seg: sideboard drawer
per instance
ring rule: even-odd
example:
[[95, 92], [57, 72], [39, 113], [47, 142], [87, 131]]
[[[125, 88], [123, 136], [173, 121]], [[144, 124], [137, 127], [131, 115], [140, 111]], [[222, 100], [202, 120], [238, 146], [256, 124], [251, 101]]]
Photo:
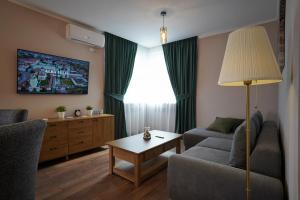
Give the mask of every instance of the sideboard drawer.
[[47, 131], [55, 131], [65, 129], [67, 128], [67, 124], [63, 122], [49, 122], [51, 123], [47, 123]]
[[80, 119], [82, 120], [78, 120], [70, 121], [69, 124], [69, 128], [78, 128], [90, 126], [92, 125], [92, 123], [91, 119]]
[[68, 153], [68, 145], [66, 144], [62, 145], [58, 145], [56, 146], [50, 145], [44, 145], [42, 148], [40, 156], [40, 161], [48, 160], [62, 157], [66, 156]]
[[71, 140], [69, 146], [69, 152], [70, 154], [79, 152], [93, 148], [93, 143], [92, 136], [88, 137], [85, 137], [79, 138], [75, 140]]
[[69, 132], [69, 138], [71, 142], [74, 138], [75, 139], [88, 136], [92, 136], [92, 129], [88, 129], [83, 127], [84, 128], [75, 128], [77, 129], [73, 128], [71, 129], [70, 127]]
[[66, 129], [58, 131], [50, 131], [47, 129], [44, 136], [43, 145], [54, 145], [54, 144], [58, 145], [67, 144], [68, 142], [68, 138], [67, 131]]

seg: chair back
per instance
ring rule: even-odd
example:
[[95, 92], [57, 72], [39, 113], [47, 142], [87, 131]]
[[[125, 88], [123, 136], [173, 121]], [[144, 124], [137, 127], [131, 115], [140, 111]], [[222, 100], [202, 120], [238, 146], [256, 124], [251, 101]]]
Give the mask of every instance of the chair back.
[[28, 114], [28, 110], [24, 109], [0, 109], [0, 126], [3, 125], [15, 123], [26, 121], [27, 119]]
[[36, 120], [32, 121], [29, 121], [0, 126], [0, 199], [4, 199], [15, 200], [19, 199], [26, 200], [31, 200], [35, 199], [35, 183], [39, 157], [44, 131], [46, 126], [46, 122], [42, 120]]

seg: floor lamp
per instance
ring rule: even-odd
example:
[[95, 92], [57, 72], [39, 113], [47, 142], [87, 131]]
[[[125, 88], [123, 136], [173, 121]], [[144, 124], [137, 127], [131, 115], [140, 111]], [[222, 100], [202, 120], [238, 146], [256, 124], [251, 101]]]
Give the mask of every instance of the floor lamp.
[[222, 86], [242, 86], [246, 87], [246, 199], [250, 200], [251, 191], [250, 184], [250, 85], [256, 85], [277, 83], [282, 81], [282, 77], [271, 45], [265, 29], [261, 26], [257, 26], [253, 27], [248, 27], [239, 29], [229, 34], [222, 66], [219, 78], [218, 84]]

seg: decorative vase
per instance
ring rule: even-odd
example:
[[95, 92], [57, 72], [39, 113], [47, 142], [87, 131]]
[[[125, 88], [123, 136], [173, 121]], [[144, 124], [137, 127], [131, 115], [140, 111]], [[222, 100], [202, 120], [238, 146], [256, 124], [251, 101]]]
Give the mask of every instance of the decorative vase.
[[58, 116], [58, 118], [63, 119], [65, 118], [65, 112], [57, 112]]
[[93, 114], [93, 110], [87, 110], [88, 112], [88, 116], [91, 116], [92, 118]]
[[144, 130], [144, 135], [143, 136], [144, 140], [150, 140], [151, 139], [150, 128], [151, 127], [145, 127]]

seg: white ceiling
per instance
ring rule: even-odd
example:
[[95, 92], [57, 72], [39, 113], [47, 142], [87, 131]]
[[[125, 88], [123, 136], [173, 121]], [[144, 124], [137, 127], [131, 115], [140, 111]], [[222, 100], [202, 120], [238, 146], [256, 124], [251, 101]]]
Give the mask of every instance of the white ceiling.
[[133, 41], [146, 47], [151, 47], [160, 45], [159, 34], [159, 29], [162, 24], [162, 19], [160, 15], [161, 10], [166, 10], [167, 12], [165, 23], [168, 29], [168, 41], [170, 42], [194, 36], [202, 36], [229, 31], [242, 26], [250, 25], [270, 21], [277, 19], [278, 13], [278, 0], [16, 0], [19, 2], [42, 9], [91, 26], [101, 31], [106, 31], [111, 33]]

